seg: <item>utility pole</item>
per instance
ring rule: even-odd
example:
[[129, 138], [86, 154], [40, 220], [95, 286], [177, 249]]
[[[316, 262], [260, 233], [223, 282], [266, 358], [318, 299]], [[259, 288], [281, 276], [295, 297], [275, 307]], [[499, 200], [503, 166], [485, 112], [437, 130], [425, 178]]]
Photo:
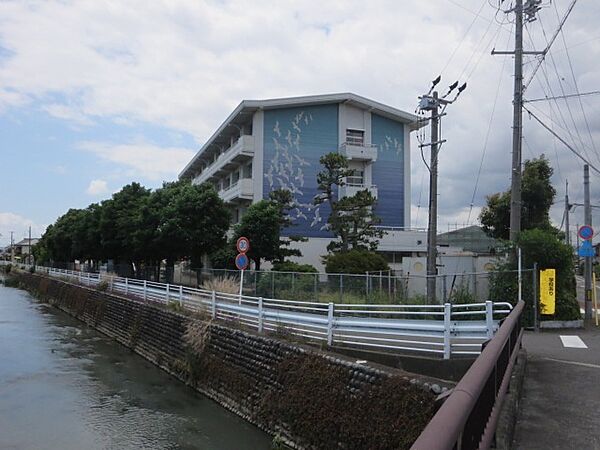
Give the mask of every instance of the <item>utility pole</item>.
[[430, 167], [429, 213], [428, 222], [427, 272], [427, 297], [432, 304], [436, 303], [436, 284], [437, 268], [436, 264], [437, 258], [437, 191], [439, 140], [439, 105], [438, 92], [434, 90], [432, 99], [435, 106], [431, 111], [431, 144]]
[[521, 166], [522, 156], [521, 152], [522, 138], [522, 109], [523, 77], [522, 73], [523, 65], [523, 5], [522, 0], [516, 0], [515, 9], [515, 48], [514, 53], [515, 57], [514, 72], [513, 116], [512, 157], [511, 201], [510, 204], [510, 230], [509, 234], [511, 242], [516, 242], [518, 235], [521, 230]]
[[[585, 300], [585, 319], [592, 319], [592, 256], [586, 256], [584, 260], [584, 278]], [[584, 221], [585, 225], [592, 226], [592, 218], [590, 198], [589, 166], [585, 163], [584, 168]]]
[[[430, 165], [429, 164], [430, 177], [428, 231], [427, 254], [427, 299], [430, 304], [436, 304], [437, 250], [437, 203], [438, 191], [437, 187], [438, 177], [438, 157], [441, 144], [445, 142], [440, 136], [440, 119], [444, 114], [445, 108], [456, 100], [460, 94], [466, 87], [466, 83], [459, 87], [458, 86], [458, 81], [449, 86], [448, 92], [440, 98], [438, 92], [433, 90], [440, 81], [441, 75], [433, 81], [430, 91], [425, 95], [421, 96], [418, 109], [421, 112], [426, 111], [430, 111], [431, 131], [431, 142], [427, 143], [420, 143], [421, 148], [431, 146]], [[457, 93], [452, 100], [446, 99], [458, 87]]]
[[31, 265], [32, 255], [31, 236], [31, 226], [29, 226], [28, 232], [29, 230], [28, 237], [28, 264]]
[[569, 218], [570, 208], [568, 194], [568, 180], [565, 180], [565, 213], [564, 211], [565, 217], [565, 241], [568, 246], [571, 247], [570, 229], [569, 222]]
[[535, 20], [535, 15], [540, 8], [541, 0], [528, 0], [524, 6], [522, 0], [515, 0], [515, 6], [504, 13], [515, 13], [515, 44], [514, 51], [500, 51], [492, 50], [492, 55], [501, 54], [510, 54], [515, 56], [514, 71], [513, 117], [512, 152], [511, 181], [510, 224], [510, 230], [509, 235], [512, 242], [516, 241], [521, 229], [521, 175], [522, 155], [522, 118], [523, 96], [523, 54], [544, 54], [545, 52], [523, 51], [523, 32], [524, 12], [528, 22]]
[[11, 237], [11, 264], [14, 264], [14, 241], [13, 234], [14, 236], [14, 231], [10, 231]]

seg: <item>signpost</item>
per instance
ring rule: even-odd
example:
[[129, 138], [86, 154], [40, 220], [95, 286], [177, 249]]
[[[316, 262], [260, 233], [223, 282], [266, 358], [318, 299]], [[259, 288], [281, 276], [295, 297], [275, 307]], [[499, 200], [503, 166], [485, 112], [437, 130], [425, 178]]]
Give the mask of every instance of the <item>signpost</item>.
[[250, 244], [249, 240], [245, 237], [241, 237], [237, 240], [236, 247], [239, 252], [235, 259], [235, 264], [237, 268], [241, 271], [240, 278], [239, 300], [239, 304], [241, 305], [243, 290], [243, 286], [244, 270], [248, 267], [249, 263], [249, 259], [246, 254], [250, 248]]
[[540, 271], [540, 313], [543, 315], [553, 315], [555, 311], [556, 276], [555, 269], [546, 269]]

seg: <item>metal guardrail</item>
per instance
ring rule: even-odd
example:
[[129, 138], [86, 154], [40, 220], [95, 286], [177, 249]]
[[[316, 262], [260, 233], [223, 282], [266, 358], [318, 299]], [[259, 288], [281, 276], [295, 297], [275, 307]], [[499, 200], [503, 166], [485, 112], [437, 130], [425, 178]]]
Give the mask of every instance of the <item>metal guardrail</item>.
[[[89, 286], [94, 286], [101, 282], [106, 282], [108, 291], [135, 297], [140, 300], [165, 304], [176, 303], [191, 311], [208, 313], [212, 318], [235, 321], [255, 329], [259, 332], [282, 332], [327, 344], [393, 351], [407, 351], [438, 355], [446, 359], [458, 355], [478, 355], [485, 342], [492, 338], [498, 327], [499, 320], [510, 313], [512, 306], [506, 302], [486, 302], [471, 304], [413, 305], [388, 305], [308, 302], [258, 297], [225, 293], [149, 281], [125, 278], [104, 274], [80, 272], [36, 266], [36, 270], [53, 277], [65, 278]], [[18, 264], [26, 270], [29, 266]]]
[[494, 338], [487, 344], [482, 352], [445, 401], [410, 449], [413, 450], [456, 450], [489, 449], [493, 441], [503, 400], [506, 394], [522, 338], [521, 315], [525, 304], [521, 300], [504, 321]]

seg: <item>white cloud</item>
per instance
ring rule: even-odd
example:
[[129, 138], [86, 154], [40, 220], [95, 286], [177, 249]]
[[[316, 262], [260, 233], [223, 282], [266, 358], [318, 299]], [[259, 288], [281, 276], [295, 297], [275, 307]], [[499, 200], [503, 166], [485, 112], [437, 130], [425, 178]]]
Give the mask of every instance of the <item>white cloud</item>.
[[10, 245], [11, 233], [13, 231], [13, 238], [14, 242], [17, 242], [28, 236], [29, 228], [31, 225], [32, 237], [39, 237], [46, 229], [47, 225], [37, 224], [32, 220], [15, 213], [9, 212], [0, 212], [0, 247]]
[[88, 187], [85, 192], [90, 195], [96, 196], [104, 194], [110, 191], [109, 190], [107, 184], [108, 183], [104, 180], [99, 179], [95, 179], [90, 182]]
[[[438, 1], [345, 0], [289, 2], [255, 1], [250, 9], [245, 1], [180, 0], [169, 2], [135, 0], [108, 2], [0, 2], [0, 46], [8, 51], [0, 63], [0, 110], [36, 99], [47, 113], [79, 126], [100, 118], [123, 124], [141, 121], [193, 134], [201, 144], [241, 99], [350, 91], [411, 111], [431, 80], [442, 71], [443, 79], [440, 90], [456, 79], [470, 83], [458, 102], [448, 107], [443, 127], [444, 146], [440, 155], [440, 218], [459, 223], [472, 199], [496, 87], [501, 82], [494, 122], [473, 205], [481, 207], [487, 194], [508, 188], [511, 156], [512, 58], [506, 57], [489, 55], [492, 45], [500, 50], [512, 47], [510, 23], [500, 28], [494, 20], [505, 16], [481, 0]], [[156, 145], [87, 143], [83, 146], [106, 160], [127, 167], [131, 173], [159, 179], [174, 178], [194, 152], [183, 148], [161, 148]], [[577, 4], [564, 29], [580, 91], [596, 90], [595, 81], [600, 78], [600, 41], [589, 38], [596, 35], [597, 10], [592, 1]], [[560, 197], [564, 177], [580, 181], [580, 163], [563, 147], [554, 150], [552, 137], [525, 116], [524, 159], [545, 152], [556, 169], [555, 179]], [[529, 98], [575, 91], [561, 37], [553, 46], [557, 72], [549, 61], [526, 93]], [[427, 172], [413, 144], [412, 171], [413, 204], [421, 194], [421, 217], [426, 217], [428, 177], [420, 188], [421, 173]], [[555, 3], [562, 14], [568, 2], [558, 0], [540, 12], [547, 35], [556, 26]], [[542, 49], [545, 43], [540, 21], [528, 25], [527, 48]], [[600, 139], [598, 126], [599, 104], [589, 97], [583, 99], [595, 140]], [[577, 100], [569, 103], [584, 141], [589, 141]], [[571, 122], [565, 103], [560, 103], [561, 113]], [[551, 115], [546, 104], [534, 104]], [[479, 8], [481, 17], [470, 25]], [[579, 146], [577, 132], [571, 139]], [[526, 64], [526, 77], [532, 65]], [[600, 162], [590, 150], [591, 159]]]
[[153, 180], [172, 180], [194, 155], [194, 151], [185, 148], [171, 147], [161, 147], [151, 144], [142, 143], [122, 144], [113, 144], [102, 142], [81, 142], [78, 147], [83, 150], [91, 152], [108, 161], [128, 168], [128, 176], [141, 176]]

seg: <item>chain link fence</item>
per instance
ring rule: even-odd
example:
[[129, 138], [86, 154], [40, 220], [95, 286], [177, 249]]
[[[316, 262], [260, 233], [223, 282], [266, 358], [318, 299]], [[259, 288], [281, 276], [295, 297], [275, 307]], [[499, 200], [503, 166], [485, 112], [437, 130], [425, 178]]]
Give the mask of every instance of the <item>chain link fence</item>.
[[[434, 303], [427, 299], [427, 276], [390, 271], [373, 272], [366, 274], [344, 274], [245, 270], [243, 280], [243, 294], [260, 297], [304, 301], [356, 303], [354, 304], [425, 304]], [[436, 304], [447, 303], [460, 304], [481, 302], [486, 300], [499, 301], [513, 301], [519, 296], [517, 290], [518, 270], [498, 272], [467, 272], [436, 275]], [[224, 292], [239, 293], [240, 278], [241, 272], [237, 270], [221, 269], [192, 269], [183, 264], [174, 266], [173, 271], [168, 271], [163, 265], [160, 269], [150, 266], [133, 267], [129, 266], [92, 267], [76, 264], [59, 264], [57, 268], [72, 270], [113, 272], [121, 276], [159, 282], [166, 282], [196, 288], [201, 287]], [[522, 295], [529, 298], [532, 294], [533, 269], [522, 270]], [[526, 309], [525, 316], [530, 313]]]

